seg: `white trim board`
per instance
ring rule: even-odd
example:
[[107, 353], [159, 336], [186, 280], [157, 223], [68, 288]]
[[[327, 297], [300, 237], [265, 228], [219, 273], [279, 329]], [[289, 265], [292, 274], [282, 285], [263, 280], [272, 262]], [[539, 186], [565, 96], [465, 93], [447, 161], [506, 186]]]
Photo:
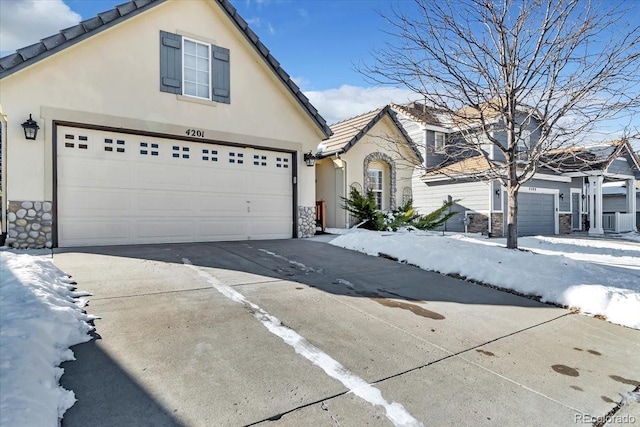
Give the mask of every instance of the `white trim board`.
[[535, 173], [532, 178], [533, 179], [544, 180], [549, 181], [562, 182], [569, 183], [573, 180], [570, 177], [566, 176], [561, 176], [546, 174], [539, 173]]

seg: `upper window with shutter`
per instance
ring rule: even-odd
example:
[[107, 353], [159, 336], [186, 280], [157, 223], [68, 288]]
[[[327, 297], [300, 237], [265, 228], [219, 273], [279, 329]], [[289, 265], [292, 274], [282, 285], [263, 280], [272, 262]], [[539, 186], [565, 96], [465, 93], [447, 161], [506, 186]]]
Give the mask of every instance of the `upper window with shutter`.
[[228, 49], [179, 35], [161, 31], [160, 36], [160, 91], [177, 94], [224, 103], [230, 103], [230, 57]]

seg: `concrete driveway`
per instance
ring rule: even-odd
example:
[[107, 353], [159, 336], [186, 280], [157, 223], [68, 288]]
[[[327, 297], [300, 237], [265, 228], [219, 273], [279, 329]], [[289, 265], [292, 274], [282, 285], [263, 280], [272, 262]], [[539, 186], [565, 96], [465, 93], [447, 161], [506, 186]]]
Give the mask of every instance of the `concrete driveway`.
[[[101, 317], [96, 322], [97, 340], [73, 347], [77, 360], [65, 363], [61, 385], [75, 392], [78, 402], [64, 415], [63, 426], [122, 426], [307, 425], [320, 426], [403, 425], [559, 425], [592, 424], [592, 417], [603, 417], [640, 384], [640, 332], [543, 304], [514, 295], [432, 273], [381, 258], [370, 257], [316, 241], [290, 240], [88, 248], [55, 251], [54, 263], [78, 282], [78, 289], [92, 292], [87, 312]], [[616, 414], [640, 422], [639, 403], [624, 405]]]

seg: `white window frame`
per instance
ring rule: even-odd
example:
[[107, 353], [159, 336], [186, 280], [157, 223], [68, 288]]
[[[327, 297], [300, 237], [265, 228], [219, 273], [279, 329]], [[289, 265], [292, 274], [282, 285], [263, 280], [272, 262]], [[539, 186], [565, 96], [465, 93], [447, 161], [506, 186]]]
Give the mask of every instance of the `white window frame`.
[[[434, 131], [434, 151], [437, 153], [441, 153], [445, 151], [446, 141], [446, 134], [443, 132]], [[439, 144], [439, 140], [440, 138], [440, 142]]]
[[[369, 168], [367, 172], [369, 177], [369, 187], [368, 191], [371, 191], [374, 196], [376, 203], [376, 209], [381, 210], [383, 206], [384, 188], [383, 179], [384, 181], [384, 174], [382, 169]], [[373, 173], [378, 176], [374, 181]], [[378, 184], [376, 189], [376, 183]]]
[[[185, 96], [198, 99], [202, 99], [211, 101], [213, 92], [212, 87], [212, 48], [210, 43], [205, 42], [195, 39], [183, 36], [182, 37], [182, 94]], [[208, 88], [208, 93], [207, 97], [197, 96], [197, 81], [196, 84], [196, 95], [186, 93], [186, 65], [185, 56], [187, 55], [185, 47], [186, 42], [196, 43], [196, 50], [198, 45], [203, 45], [207, 47], [208, 57], [208, 67], [207, 71], [208, 75], [208, 80], [207, 84]], [[196, 67], [195, 71], [198, 73], [199, 71]]]

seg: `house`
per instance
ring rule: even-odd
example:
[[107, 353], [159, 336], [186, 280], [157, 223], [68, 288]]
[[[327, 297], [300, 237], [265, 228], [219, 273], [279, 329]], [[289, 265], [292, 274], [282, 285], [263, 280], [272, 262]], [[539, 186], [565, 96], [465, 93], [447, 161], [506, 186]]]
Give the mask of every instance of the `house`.
[[[543, 160], [546, 166], [556, 169], [563, 175], [583, 183], [585, 196], [583, 207], [584, 211], [583, 220], [590, 234], [601, 234], [605, 231], [623, 232], [637, 230], [637, 219], [640, 208], [636, 189], [640, 173], [640, 158], [626, 138], [586, 147], [576, 147], [569, 150], [560, 150], [548, 154]], [[610, 194], [617, 187], [616, 194]], [[565, 151], [570, 151], [571, 155], [567, 155]], [[578, 197], [572, 194], [573, 199]]]
[[[0, 59], [0, 86], [2, 142], [2, 232], [7, 234], [7, 243], [18, 248], [78, 246], [305, 237], [315, 233], [315, 170], [305, 165], [303, 154], [315, 149], [331, 132], [324, 120], [228, 0], [135, 0], [124, 4]], [[34, 140], [27, 137], [26, 131], [38, 130]]]
[[316, 166], [317, 176], [316, 194], [320, 204], [326, 226], [344, 228], [354, 224], [348, 213], [342, 207], [342, 197], [349, 197], [350, 189], [355, 188], [362, 193], [370, 191], [374, 194], [378, 210], [387, 211], [412, 198], [411, 179], [414, 167], [422, 161], [421, 157], [408, 134], [404, 130], [393, 110], [388, 106], [342, 121], [331, 126], [332, 136], [318, 145]]
[[[416, 102], [405, 105], [391, 105], [422, 156], [423, 164], [414, 171], [412, 186], [415, 209], [424, 214], [440, 207], [444, 201], [459, 200], [450, 210], [458, 213], [443, 225], [444, 230], [463, 232], [480, 232], [495, 236], [503, 236], [506, 228], [507, 196], [499, 179], [505, 172], [503, 154], [480, 133], [476, 131], [478, 112], [466, 106], [452, 118], [433, 108]], [[556, 234], [587, 230], [592, 234], [604, 233], [603, 221], [607, 221], [608, 227], [617, 231], [636, 230], [635, 213], [638, 209], [635, 197], [630, 192], [623, 201], [624, 209], [618, 211], [618, 226], [614, 226], [615, 214], [603, 210], [602, 183], [612, 181], [624, 182], [627, 188], [635, 188], [636, 179], [640, 178], [637, 155], [633, 151], [628, 141], [624, 140], [597, 147], [583, 148], [582, 156], [564, 151], [546, 157], [529, 180], [518, 191], [518, 235]], [[522, 161], [535, 145], [542, 125], [534, 112], [521, 111], [521, 126], [517, 130]], [[488, 108], [482, 111], [494, 139], [506, 142], [506, 133], [497, 113]], [[470, 139], [481, 151], [462, 151], [458, 142], [461, 138]], [[567, 160], [581, 158], [578, 163]]]

